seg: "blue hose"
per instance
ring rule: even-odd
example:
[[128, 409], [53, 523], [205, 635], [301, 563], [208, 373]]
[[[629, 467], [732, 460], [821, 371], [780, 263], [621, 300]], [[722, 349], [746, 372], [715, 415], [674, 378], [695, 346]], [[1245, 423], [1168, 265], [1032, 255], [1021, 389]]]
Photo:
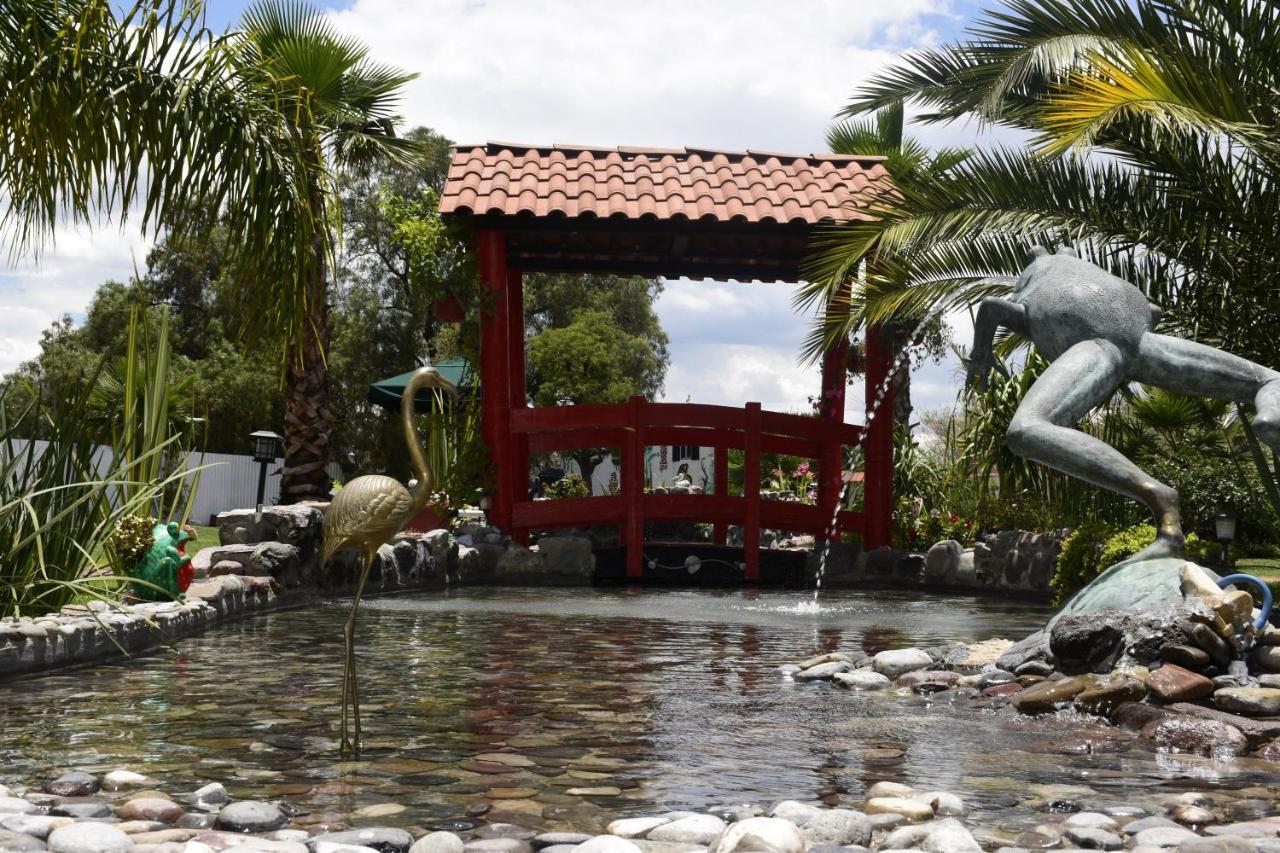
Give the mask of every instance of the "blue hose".
[[1262, 592], [1262, 605], [1260, 609], [1260, 614], [1254, 621], [1254, 627], [1258, 632], [1262, 631], [1267, 623], [1273, 604], [1273, 597], [1270, 587], [1258, 577], [1242, 573], [1237, 573], [1218, 579], [1218, 587], [1224, 588], [1230, 585], [1242, 582], [1252, 584]]

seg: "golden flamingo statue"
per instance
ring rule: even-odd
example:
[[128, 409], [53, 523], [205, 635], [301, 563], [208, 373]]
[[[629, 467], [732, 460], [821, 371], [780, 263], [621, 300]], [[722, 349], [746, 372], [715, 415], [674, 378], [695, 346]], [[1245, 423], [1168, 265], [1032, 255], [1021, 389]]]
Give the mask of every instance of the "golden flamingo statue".
[[[457, 397], [457, 388], [430, 366], [417, 368], [404, 388], [401, 404], [403, 430], [416, 481], [411, 490], [390, 476], [367, 475], [356, 478], [337, 491], [324, 515], [324, 534], [320, 565], [325, 566], [338, 550], [360, 548], [363, 559], [349, 615], [344, 629], [345, 651], [342, 696], [340, 753], [347, 754], [359, 748], [361, 727], [354, 655], [354, 633], [361, 595], [379, 546], [391, 540], [426, 503], [434, 487], [434, 474], [424, 452], [416, 430], [414, 399], [418, 390], [425, 387], [441, 389]], [[350, 704], [354, 725], [354, 740], [348, 738], [348, 708]]]

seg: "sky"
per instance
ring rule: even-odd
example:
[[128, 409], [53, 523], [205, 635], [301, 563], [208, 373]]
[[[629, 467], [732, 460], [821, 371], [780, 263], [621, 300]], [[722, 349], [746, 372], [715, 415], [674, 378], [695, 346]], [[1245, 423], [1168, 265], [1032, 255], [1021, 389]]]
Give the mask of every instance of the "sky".
[[[427, 125], [460, 143], [502, 141], [769, 150], [796, 153], [822, 152], [824, 131], [861, 81], [908, 50], [956, 38], [979, 9], [971, 0], [645, 0], [623, 4], [614, 0], [327, 0], [321, 4], [341, 31], [364, 40], [375, 59], [418, 73], [400, 105], [406, 126]], [[665, 400], [739, 405], [754, 400], [775, 411], [802, 411], [819, 388], [818, 369], [798, 364], [798, 354], [809, 320], [791, 308], [794, 285], [671, 280], [655, 306], [671, 341]], [[35, 263], [29, 258], [0, 260], [0, 374], [37, 354], [41, 331], [66, 312], [79, 320], [99, 283], [143, 270], [149, 239], [133, 226], [104, 223], [96, 227], [62, 227]], [[918, 410], [951, 404], [958, 382], [954, 360], [923, 366], [914, 375], [913, 398]], [[930, 144], [972, 143], [977, 137], [970, 127], [911, 126], [908, 131]], [[247, 4], [241, 0], [208, 0], [208, 24], [218, 30], [233, 25]], [[956, 342], [967, 343], [972, 334], [963, 318], [952, 318]], [[847, 420], [861, 423], [861, 406], [851, 404]], [[861, 401], [860, 386], [849, 397]]]

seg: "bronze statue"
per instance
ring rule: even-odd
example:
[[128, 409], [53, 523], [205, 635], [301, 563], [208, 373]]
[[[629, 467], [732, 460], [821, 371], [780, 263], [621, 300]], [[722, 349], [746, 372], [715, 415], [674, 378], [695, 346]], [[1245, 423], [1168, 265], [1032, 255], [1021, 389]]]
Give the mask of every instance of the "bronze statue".
[[344, 627], [345, 650], [341, 721], [340, 750], [345, 755], [353, 750], [353, 742], [348, 737], [348, 707], [350, 703], [354, 725], [354, 743], [357, 750], [360, 742], [360, 714], [354, 662], [354, 631], [361, 594], [379, 547], [390, 540], [428, 502], [434, 486], [434, 475], [421, 446], [416, 430], [414, 400], [418, 389], [428, 387], [443, 389], [456, 396], [456, 388], [431, 367], [420, 367], [412, 376], [402, 392], [402, 420], [406, 443], [417, 481], [411, 490], [393, 478], [381, 475], [367, 475], [356, 478], [339, 489], [324, 514], [324, 536], [321, 558], [323, 567], [338, 550], [357, 547], [363, 552], [363, 560], [348, 619]]
[[1132, 560], [1182, 556], [1184, 542], [1177, 492], [1144, 472], [1108, 444], [1072, 427], [1092, 409], [1108, 400], [1123, 384], [1134, 381], [1178, 392], [1252, 404], [1257, 408], [1252, 428], [1263, 441], [1280, 452], [1280, 373], [1209, 346], [1153, 332], [1161, 312], [1135, 286], [1081, 259], [1067, 246], [1052, 255], [1036, 246], [1009, 299], [984, 298], [976, 317], [974, 344], [968, 367], [968, 380], [983, 382], [995, 363], [991, 344], [998, 325], [1029, 338], [1051, 364], [1026, 394], [1008, 428], [1007, 443], [1012, 452], [1146, 504], [1153, 512], [1158, 532], [1156, 541]]

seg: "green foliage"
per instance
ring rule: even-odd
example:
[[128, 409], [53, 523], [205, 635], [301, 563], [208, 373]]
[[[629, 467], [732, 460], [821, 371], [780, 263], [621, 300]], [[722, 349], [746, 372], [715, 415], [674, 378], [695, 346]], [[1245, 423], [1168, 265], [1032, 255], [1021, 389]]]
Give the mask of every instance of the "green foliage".
[[546, 485], [543, 494], [550, 499], [581, 498], [590, 496], [590, 488], [582, 477], [573, 473], [569, 473], [555, 482]]
[[113, 555], [112, 564], [116, 571], [122, 574], [126, 574], [131, 566], [143, 557], [153, 544], [153, 530], [160, 520], [153, 516], [130, 515], [122, 518], [107, 540], [107, 551]]
[[[1102, 562], [1103, 546], [1118, 532], [1115, 526], [1106, 522], [1095, 520], [1079, 525], [1062, 542], [1051, 584], [1055, 594], [1055, 604], [1062, 604], [1073, 594], [1097, 576], [1103, 568], [1111, 564]], [[1154, 528], [1151, 528], [1151, 538], [1154, 538]]]
[[797, 457], [782, 456], [771, 469], [762, 468], [763, 489], [775, 492], [787, 493], [803, 502], [812, 503], [816, 502], [816, 475], [809, 460], [801, 459]]
[[654, 390], [644, 379], [660, 369], [656, 356], [646, 340], [637, 335], [627, 334], [610, 314], [603, 310], [589, 309], [578, 312], [568, 326], [545, 329], [528, 342], [527, 359], [531, 373], [537, 380], [531, 394], [535, 405], [544, 406], [587, 403], [620, 403], [632, 396]]

